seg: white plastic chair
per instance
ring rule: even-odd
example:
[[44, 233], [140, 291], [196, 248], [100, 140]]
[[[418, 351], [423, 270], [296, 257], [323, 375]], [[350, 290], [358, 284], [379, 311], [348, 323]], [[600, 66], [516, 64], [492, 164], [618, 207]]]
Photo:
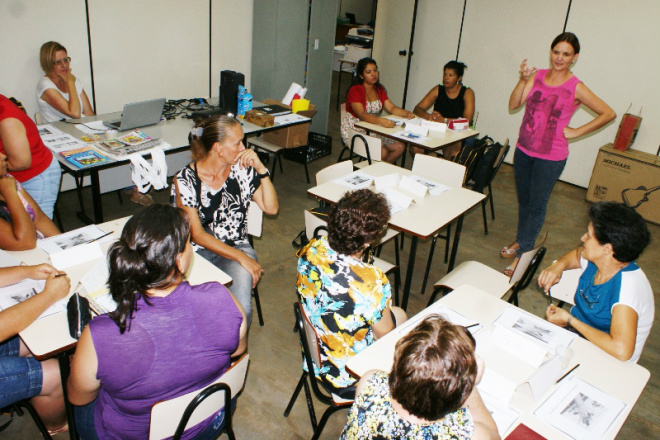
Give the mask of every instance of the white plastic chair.
[[[247, 212], [247, 232], [250, 245], [254, 247], [253, 241], [253, 237], [261, 237], [263, 224], [263, 212], [256, 202], [252, 201]], [[258, 286], [253, 287], [253, 296], [255, 301], [255, 305], [257, 310], [257, 314], [260, 326], [264, 326], [264, 323], [258, 290]]]
[[353, 156], [356, 155], [364, 159], [363, 161], [355, 163], [355, 167], [359, 169], [363, 168], [375, 162], [380, 162], [382, 155], [382, 141], [378, 138], [361, 133], [351, 128], [348, 129], [350, 144], [350, 151], [351, 153], [349, 159], [352, 160]]
[[[412, 173], [446, 185], [453, 188], [459, 188], [463, 186], [466, 172], [466, 166], [440, 158], [421, 154], [416, 154], [412, 166]], [[438, 238], [445, 239], [445, 264], [448, 260], [449, 250], [449, 245], [451, 234], [451, 224], [448, 224], [444, 235], [437, 234], [433, 237], [421, 290], [422, 295], [424, 293], [428, 279], [436, 244]]]
[[435, 283], [433, 292], [428, 304], [430, 307], [439, 292], [447, 293], [463, 285], [472, 285], [499, 298], [503, 297], [507, 292], [513, 289], [509, 302], [518, 306], [518, 292], [526, 288], [530, 282], [542, 261], [546, 251], [545, 246], [523, 253], [515, 270], [510, 278], [502, 273], [484, 264], [474, 261], [467, 261], [462, 263], [441, 279]]
[[550, 289], [550, 293], [551, 297], [558, 300], [560, 304], [560, 308], [565, 302], [572, 305], [576, 304], [574, 299], [579, 282], [579, 279], [582, 273], [582, 269], [578, 268], [579, 269], [572, 269], [564, 271], [559, 282]]
[[[350, 158], [350, 150], [349, 145], [344, 144], [343, 137], [342, 138], [342, 145], [343, 147], [338, 158], [337, 163], [341, 162], [343, 157], [344, 153], [348, 153]], [[340, 106], [340, 131], [341, 129], [341, 125], [344, 120], [346, 113], [346, 105], [347, 104], [343, 103]]]
[[186, 427], [195, 426], [225, 408], [225, 425], [223, 431], [227, 433], [230, 439], [235, 439], [232, 426], [231, 398], [239, 393], [243, 387], [248, 367], [249, 355], [245, 354], [237, 361], [220, 377], [210, 385], [170, 400], [159, 402], [152, 406], [149, 436], [149, 440], [159, 440], [173, 436], [173, 440], [179, 439]]
[[[323, 235], [327, 235], [327, 222], [321, 219], [306, 209], [304, 212], [306, 234], [309, 239]], [[399, 266], [388, 262], [377, 257], [374, 257], [374, 265], [378, 267], [383, 273], [387, 274], [392, 273], [395, 278], [394, 289], [395, 287], [395, 305], [399, 304], [400, 271]], [[378, 246], [377, 244], [373, 246]]]
[[316, 186], [321, 185], [330, 181], [337, 178], [350, 174], [353, 170], [353, 164], [350, 160], [346, 160], [326, 167], [316, 173]]

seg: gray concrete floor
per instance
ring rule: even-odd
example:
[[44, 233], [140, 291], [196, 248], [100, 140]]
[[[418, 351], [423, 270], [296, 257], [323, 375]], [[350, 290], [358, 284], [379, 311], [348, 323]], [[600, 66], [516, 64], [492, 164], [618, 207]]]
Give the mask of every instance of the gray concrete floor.
[[[283, 418], [283, 412], [300, 376], [301, 360], [297, 335], [291, 331], [294, 323], [292, 305], [295, 300], [296, 257], [291, 241], [304, 226], [303, 210], [315, 206], [317, 202], [306, 195], [306, 190], [314, 184], [306, 184], [302, 165], [284, 161], [284, 175], [277, 171], [274, 181], [280, 200], [280, 213], [276, 216], [265, 219], [263, 238], [255, 240], [255, 248], [265, 272], [259, 287], [266, 325], [261, 328], [255, 320], [250, 331], [249, 346], [251, 361], [245, 388], [239, 399], [234, 418], [236, 437], [247, 439], [302, 439], [311, 437], [312, 430], [303, 394], [299, 397], [289, 418]], [[509, 261], [500, 258], [498, 249], [514, 240], [517, 210], [512, 167], [504, 164], [494, 182], [496, 220], [488, 219], [489, 235], [484, 234], [480, 207], [473, 209], [466, 217], [456, 264], [469, 260], [476, 260], [502, 270]], [[578, 244], [588, 222], [586, 190], [559, 181], [550, 200], [544, 230], [548, 230], [546, 264]], [[660, 375], [659, 313], [656, 313], [656, 321], [639, 363], [652, 372], [650, 380], [619, 434], [620, 439], [656, 438], [660, 428]], [[419, 293], [430, 242], [420, 242], [408, 310], [411, 315], [423, 309], [427, 303], [430, 289], [423, 295]], [[645, 271], [655, 291], [660, 291], [660, 246], [653, 242], [637, 262]], [[333, 137], [333, 155], [309, 164], [311, 174], [336, 161], [341, 148], [338, 115], [332, 106], [329, 134]], [[132, 214], [141, 209], [125, 197], [121, 206], [115, 194], [105, 194], [103, 200], [107, 220]], [[58, 203], [66, 231], [83, 225], [76, 219], [77, 202], [74, 192], [62, 194]], [[543, 315], [546, 303], [538, 288], [532, 285], [520, 294], [520, 306], [539, 316]], [[4, 439], [30, 439], [39, 437], [28, 417], [23, 417], [1, 434]], [[346, 419], [346, 410], [332, 415], [322, 438], [338, 438]], [[447, 272], [441, 253], [437, 251], [429, 279], [432, 284]], [[383, 258], [394, 261], [393, 245], [389, 244], [383, 248]], [[168, 203], [168, 191], [161, 191], [154, 196], [161, 203]], [[652, 236], [657, 240], [660, 235], [660, 227], [649, 224]], [[409, 239], [402, 255], [402, 265], [407, 264]], [[319, 419], [325, 408], [317, 402], [316, 411]], [[91, 197], [87, 194], [86, 203], [91, 203]], [[58, 439], [68, 438], [59, 434]]]

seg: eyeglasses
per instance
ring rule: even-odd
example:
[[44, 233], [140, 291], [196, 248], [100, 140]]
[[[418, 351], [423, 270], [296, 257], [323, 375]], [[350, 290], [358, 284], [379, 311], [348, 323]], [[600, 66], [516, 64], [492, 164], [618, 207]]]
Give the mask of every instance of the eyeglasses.
[[590, 300], [585, 293], [586, 290], [588, 290], [588, 286], [587, 288], [578, 290], [578, 293], [585, 303], [588, 308], [592, 310], [595, 305], [595, 304], [599, 303], [600, 295], [595, 298], [594, 300]]
[[71, 60], [71, 57], [66, 57], [59, 60], [56, 60], [53, 65], [60, 66], [62, 63], [69, 64]]

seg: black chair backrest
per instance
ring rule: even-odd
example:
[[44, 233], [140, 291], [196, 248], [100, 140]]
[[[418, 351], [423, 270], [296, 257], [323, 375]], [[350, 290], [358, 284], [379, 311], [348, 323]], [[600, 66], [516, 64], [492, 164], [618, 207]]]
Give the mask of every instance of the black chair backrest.
[[504, 145], [497, 144], [501, 146], [500, 147], [501, 154], [497, 158], [497, 162], [493, 168], [491, 173], [486, 184], [486, 186], [490, 185], [494, 179], [504, 160], [508, 153], [510, 148], [510, 144]]
[[493, 174], [499, 155], [501, 151], [502, 145], [498, 143], [489, 143], [484, 146], [481, 154], [475, 166], [474, 171], [471, 177], [473, 190], [479, 192], [483, 192], [484, 188], [488, 185], [489, 180]]
[[349, 160], [352, 160], [354, 156], [354, 147], [356, 139], [360, 139], [363, 142], [365, 150], [366, 150], [367, 160], [370, 166], [372, 163], [372, 161], [368, 142], [366, 138], [362, 135], [358, 134], [356, 134], [352, 137], [351, 141], [350, 152]]
[[181, 437], [191, 416], [199, 405], [207, 398], [219, 391], [224, 391], [225, 424], [222, 432], [233, 432], [232, 424], [231, 401], [231, 389], [226, 383], [217, 383], [207, 387], [196, 396], [188, 405], [173, 436], [172, 435], [172, 440], [179, 440]]

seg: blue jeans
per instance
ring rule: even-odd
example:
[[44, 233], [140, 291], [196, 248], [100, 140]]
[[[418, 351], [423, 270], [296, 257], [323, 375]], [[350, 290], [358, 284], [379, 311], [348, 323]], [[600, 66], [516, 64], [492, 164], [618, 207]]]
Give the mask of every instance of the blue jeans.
[[[94, 413], [97, 400], [95, 400], [86, 405], [74, 407], [74, 414], [76, 429], [81, 440], [98, 440], [98, 437], [94, 422]], [[195, 436], [195, 440], [209, 440], [215, 438], [220, 431], [224, 428], [225, 422], [225, 407], [216, 414], [216, 415], [205, 429]], [[232, 413], [234, 412], [236, 405], [236, 397], [231, 399]]]
[[566, 164], [566, 159], [559, 161], [553, 161], [536, 158], [529, 156], [517, 148], [514, 155], [514, 170], [516, 187], [519, 206], [517, 235], [516, 240], [520, 246], [517, 252], [517, 258], [523, 253], [534, 248], [534, 244], [544, 222], [547, 204], [554, 186], [561, 174]]
[[[197, 253], [227, 274], [233, 279], [229, 289], [242, 306], [246, 315], [248, 328], [250, 327], [252, 316], [252, 277], [250, 273], [240, 265], [238, 261], [228, 259], [212, 252], [206, 249], [199, 249]], [[234, 247], [243, 252], [256, 261], [258, 261], [256, 253], [252, 247], [248, 244], [240, 244]]]
[[39, 206], [46, 216], [52, 219], [55, 205], [60, 188], [61, 174], [60, 164], [54, 156], [50, 165], [41, 173], [26, 182], [22, 183], [23, 188], [26, 190]]
[[43, 380], [43, 374], [40, 362], [32, 357], [19, 357], [19, 351], [20, 347], [19, 338], [16, 336], [0, 344], [0, 408], [4, 407], [21, 400], [37, 396], [41, 393]]

